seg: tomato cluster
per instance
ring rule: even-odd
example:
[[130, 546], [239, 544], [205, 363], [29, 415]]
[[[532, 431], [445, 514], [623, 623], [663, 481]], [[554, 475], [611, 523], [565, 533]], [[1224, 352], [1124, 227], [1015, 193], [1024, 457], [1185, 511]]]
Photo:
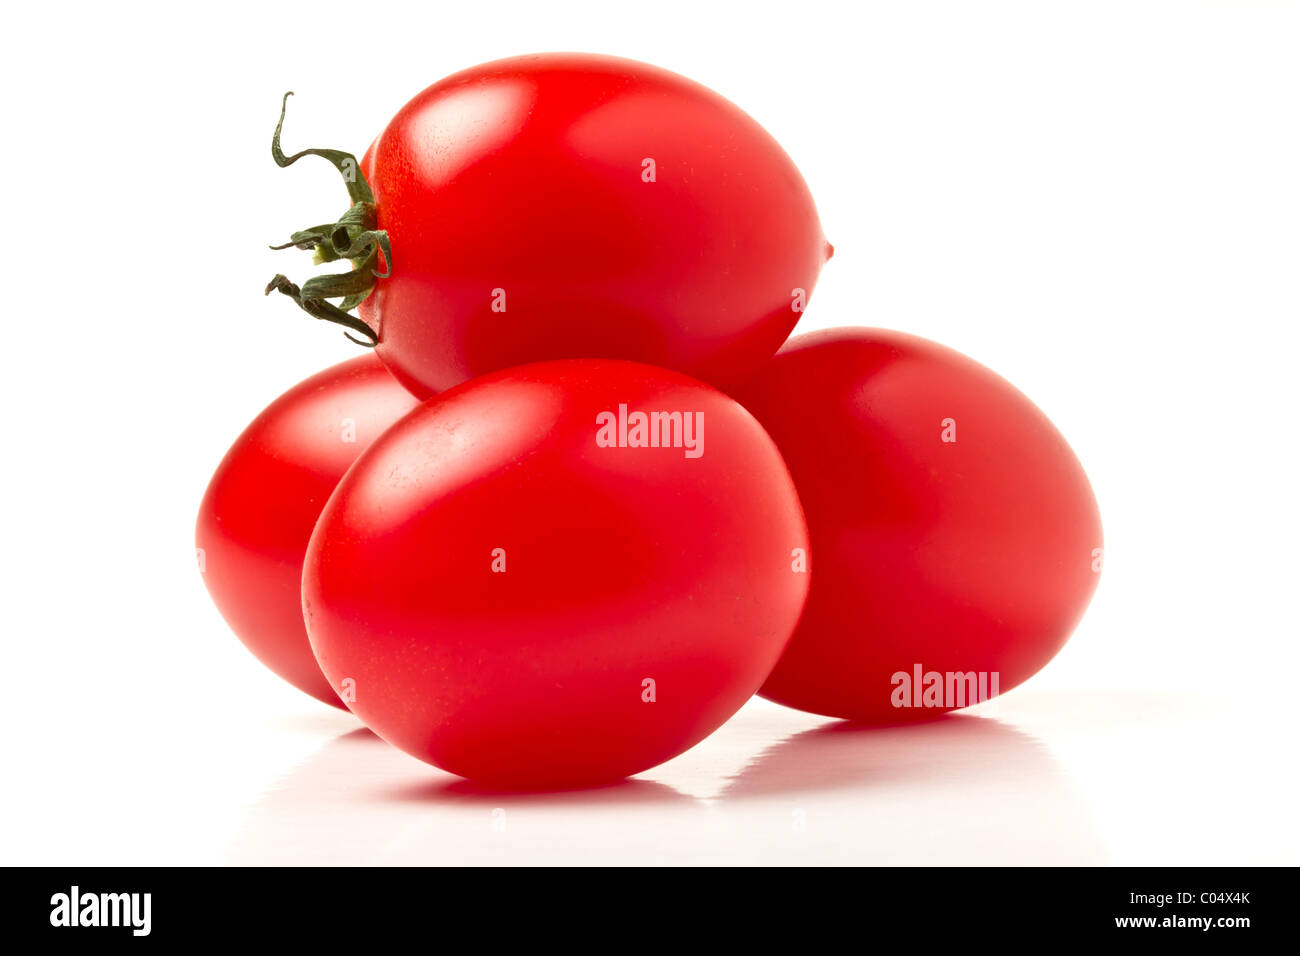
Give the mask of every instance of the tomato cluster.
[[1094, 592], [1102, 554], [1099, 516], [1086, 476], [1063, 439], [1031, 402], [995, 374], [954, 352], [905, 334], [855, 327], [797, 337], [786, 344], [830, 252], [805, 182], [779, 145], [745, 113], [703, 86], [651, 66], [602, 56], [540, 55], [489, 63], [439, 81], [401, 109], [360, 160], [334, 149], [283, 155], [278, 126], [272, 152], [280, 165], [319, 155], [342, 171], [353, 205], [336, 223], [294, 233], [287, 243], [353, 267], [297, 285], [280, 275], [270, 284], [315, 317], [340, 323], [376, 349], [303, 382], [268, 407], [228, 451], [202, 502], [196, 536], [208, 589], [233, 629], [268, 667], [309, 694], [352, 711], [381, 737], [440, 768], [497, 786], [551, 788], [600, 784], [648, 769], [703, 740], [755, 693], [805, 711], [878, 723], [915, 720], [980, 701], [1028, 679], [1060, 649]]

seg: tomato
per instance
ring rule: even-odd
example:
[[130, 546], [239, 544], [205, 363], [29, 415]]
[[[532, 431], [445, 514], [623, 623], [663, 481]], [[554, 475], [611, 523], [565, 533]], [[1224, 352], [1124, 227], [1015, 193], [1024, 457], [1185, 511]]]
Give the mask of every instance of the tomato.
[[[667, 370], [617, 360], [570, 360], [514, 368], [473, 380], [426, 403], [379, 438], [338, 485], [312, 535], [303, 572], [303, 602], [312, 646], [330, 683], [372, 730], [401, 749], [456, 774], [498, 786], [550, 788], [610, 782], [665, 761], [710, 734], [758, 689], [788, 641], [807, 594], [806, 526], [789, 474], [769, 436], [737, 403], [709, 386]], [[645, 428], [640, 414], [676, 414], [676, 423]]]
[[814, 713], [874, 722], [895, 722], [928, 717], [1009, 689], [1036, 673], [1059, 651], [1080, 618], [1097, 585], [1103, 543], [1099, 514], [1088, 480], [1064, 438], [1026, 397], [990, 370], [947, 348], [914, 336], [874, 329], [837, 329], [794, 338], [738, 396], [774, 437], [793, 475], [809, 522], [814, 561], [810, 599], [796, 635], [760, 693], [774, 701]]
[[[445, 78], [410, 100], [388, 124], [359, 164], [373, 196], [351, 182], [352, 197], [377, 207], [368, 235], [385, 233], [392, 251], [391, 274], [378, 280], [358, 311], [377, 336], [377, 351], [395, 375], [422, 397], [490, 371], [551, 358], [620, 357], [671, 368], [720, 385], [739, 382], [769, 359], [794, 328], [830, 252], [808, 187], [787, 154], [757, 122], [717, 93], [681, 76], [640, 62], [598, 55], [546, 54], [516, 57], [480, 65]], [[357, 242], [362, 276], [385, 270], [364, 255], [379, 255], [373, 241]], [[331, 247], [327, 229], [306, 244]]]
[[195, 536], [204, 580], [216, 605], [239, 639], [272, 671], [300, 689], [325, 702], [342, 706], [312, 656], [301, 612], [301, 572], [306, 545], [327, 498], [352, 462], [381, 432], [418, 403], [370, 353], [329, 368], [295, 386], [268, 406], [235, 441], [213, 476], [200, 507]]

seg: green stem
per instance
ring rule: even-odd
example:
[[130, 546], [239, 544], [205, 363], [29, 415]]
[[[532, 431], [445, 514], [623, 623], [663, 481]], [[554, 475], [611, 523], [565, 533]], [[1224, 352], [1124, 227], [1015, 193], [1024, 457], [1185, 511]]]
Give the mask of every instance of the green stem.
[[306, 312], [316, 318], [332, 322], [354, 330], [367, 338], [363, 341], [345, 331], [345, 337], [359, 345], [373, 348], [377, 343], [377, 338], [373, 330], [362, 320], [322, 299], [312, 298], [303, 295], [301, 288], [282, 275], [277, 274], [266, 287], [265, 294], [269, 295], [273, 291], [278, 291], [290, 297]]
[[[266, 292], [278, 291], [290, 297], [306, 312], [316, 318], [332, 322], [365, 336], [366, 342], [344, 333], [350, 340], [372, 348], [378, 341], [378, 334], [359, 318], [348, 313], [372, 293], [377, 279], [386, 277], [391, 273], [393, 258], [387, 231], [377, 229], [378, 219], [373, 193], [353, 154], [332, 149], [306, 149], [287, 157], [281, 149], [280, 140], [288, 99], [292, 92], [287, 92], [282, 101], [282, 110], [272, 139], [272, 158], [281, 169], [308, 155], [324, 158], [336, 168], [344, 180], [352, 205], [338, 221], [315, 226], [293, 233], [287, 243], [269, 248], [279, 250], [291, 247], [313, 252], [316, 264], [348, 259], [354, 267], [348, 273], [322, 275], [311, 278], [300, 287], [279, 274], [267, 285]], [[381, 252], [385, 269], [380, 272], [379, 261]], [[337, 307], [327, 299], [342, 299]]]

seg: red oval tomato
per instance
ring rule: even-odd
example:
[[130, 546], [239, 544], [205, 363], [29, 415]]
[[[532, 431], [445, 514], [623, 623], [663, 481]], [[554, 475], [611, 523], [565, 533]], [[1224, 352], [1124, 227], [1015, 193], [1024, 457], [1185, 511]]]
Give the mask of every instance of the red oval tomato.
[[313, 649], [331, 684], [370, 728], [396, 746], [446, 770], [495, 785], [551, 788], [602, 783], [644, 770], [688, 748], [713, 731], [757, 690], [786, 644], [807, 594], [807, 576], [791, 557], [807, 547], [806, 528], [790, 477], [772, 441], [748, 413], [721, 392], [677, 373], [620, 360], [575, 360], [530, 365], [475, 379], [427, 403], [382, 435], [338, 485], [310, 541], [303, 577], [304, 608]]
[[914, 336], [874, 329], [838, 329], [797, 337], [738, 396], [774, 437], [795, 479], [810, 527], [814, 562], [810, 600], [796, 634], [760, 693], [773, 700], [805, 711], [872, 722], [892, 722], [927, 717], [1016, 686], [1039, 670], [1059, 651], [1084, 611], [1097, 584], [1102, 542], [1099, 514], [1088, 480], [1064, 438], [1027, 398], [995, 373], [952, 350]]
[[310, 648], [301, 612], [301, 572], [306, 545], [326, 500], [352, 462], [381, 432], [418, 403], [370, 353], [324, 370], [294, 387], [270, 404], [242, 433], [221, 462], [208, 487], [199, 510], [196, 538], [204, 580], [216, 605], [241, 641], [273, 672], [312, 696], [337, 706], [343, 706], [320, 671]]
[[378, 224], [392, 242], [393, 269], [359, 310], [378, 335], [377, 351], [396, 376], [416, 393], [426, 396], [485, 372], [546, 359], [601, 357], [632, 359], [675, 369], [719, 385], [738, 382], [757, 369], [790, 334], [830, 252], [808, 188], [787, 154], [752, 118], [713, 91], [676, 74], [635, 61], [595, 55], [545, 54], [495, 61], [449, 76], [419, 94], [396, 114], [360, 164], [378, 204]]

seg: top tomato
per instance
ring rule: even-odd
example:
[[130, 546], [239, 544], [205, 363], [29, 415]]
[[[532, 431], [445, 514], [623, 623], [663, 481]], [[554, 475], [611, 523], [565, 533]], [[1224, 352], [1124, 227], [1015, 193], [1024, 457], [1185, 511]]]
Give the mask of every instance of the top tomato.
[[420, 93], [397, 113], [360, 163], [377, 205], [378, 225], [391, 241], [392, 268], [359, 310], [377, 336], [378, 354], [401, 381], [422, 397], [492, 370], [545, 359], [591, 357], [633, 359], [681, 371], [721, 386], [740, 382], [767, 360], [790, 334], [830, 252], [808, 188], [791, 160], [769, 134], [736, 106], [693, 80], [635, 61], [593, 55], [545, 54], [496, 61], [452, 75]]

